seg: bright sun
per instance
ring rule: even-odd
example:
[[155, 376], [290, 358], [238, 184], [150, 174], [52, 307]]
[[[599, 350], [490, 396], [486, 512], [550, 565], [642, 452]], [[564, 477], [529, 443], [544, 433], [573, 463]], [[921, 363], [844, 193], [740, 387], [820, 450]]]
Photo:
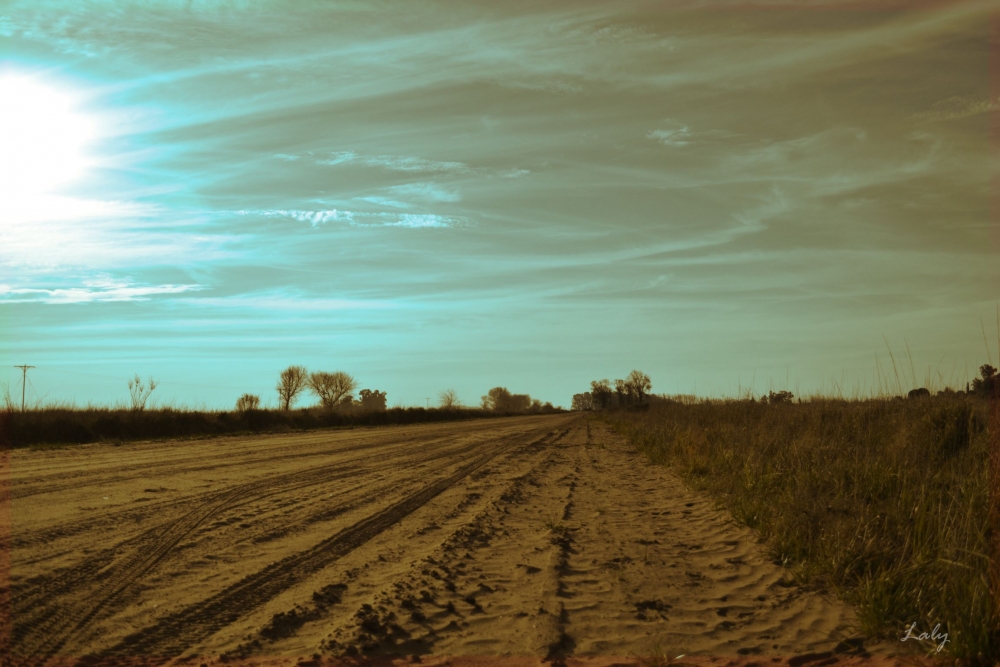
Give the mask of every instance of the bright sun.
[[0, 180], [0, 212], [6, 218], [18, 218], [29, 213], [25, 208], [46, 195], [55, 194], [59, 188], [82, 175], [89, 163], [86, 153], [87, 146], [93, 140], [96, 128], [91, 118], [77, 109], [77, 101], [67, 92], [37, 77], [0, 71]]

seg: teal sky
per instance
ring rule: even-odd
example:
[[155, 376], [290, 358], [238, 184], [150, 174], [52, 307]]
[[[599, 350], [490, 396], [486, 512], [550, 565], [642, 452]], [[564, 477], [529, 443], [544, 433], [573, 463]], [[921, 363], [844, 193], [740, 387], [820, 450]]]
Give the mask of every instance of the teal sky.
[[[81, 404], [125, 399], [125, 379], [136, 372], [162, 380], [159, 402], [224, 409], [246, 390], [273, 404], [276, 375], [289, 364], [352, 373], [362, 386], [388, 391], [389, 404], [420, 405], [450, 387], [469, 405], [496, 384], [564, 406], [593, 379], [623, 377], [635, 367], [652, 376], [654, 392], [718, 395], [788, 388], [800, 394], [873, 388], [877, 358], [891, 375], [886, 340], [910, 389], [908, 347], [918, 383], [963, 385], [986, 358], [981, 322], [996, 366], [1000, 233], [991, 212], [990, 186], [999, 166], [990, 146], [990, 122], [998, 123], [1000, 87], [989, 78], [1000, 22], [992, 2], [889, 4], [688, 2], [169, 2], [8, 0], [0, 5], [0, 99], [7, 142], [0, 207], [0, 335], [3, 365], [33, 364], [27, 396]], [[20, 370], [0, 375], [19, 396]]]

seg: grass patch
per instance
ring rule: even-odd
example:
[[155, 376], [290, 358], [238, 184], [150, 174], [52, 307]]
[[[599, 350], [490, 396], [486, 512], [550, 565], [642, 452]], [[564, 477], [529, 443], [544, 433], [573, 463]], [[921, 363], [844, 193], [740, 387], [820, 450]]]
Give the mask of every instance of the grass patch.
[[1000, 611], [990, 594], [989, 457], [989, 401], [962, 395], [912, 401], [868, 400], [861, 401], [825, 400], [770, 405], [749, 401], [659, 402], [643, 412], [606, 412], [604, 418], [654, 461], [672, 466], [694, 486], [714, 496], [739, 521], [762, 536], [775, 562], [789, 566], [798, 578], [826, 585], [857, 607], [862, 631], [871, 637], [900, 638], [911, 622], [928, 629], [939, 623], [951, 640], [944, 649], [954, 656], [993, 665], [1000, 657]]

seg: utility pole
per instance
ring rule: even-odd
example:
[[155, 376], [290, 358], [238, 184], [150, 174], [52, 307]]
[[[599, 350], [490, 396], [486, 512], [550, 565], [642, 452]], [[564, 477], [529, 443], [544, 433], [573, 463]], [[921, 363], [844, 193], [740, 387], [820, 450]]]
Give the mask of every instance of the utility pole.
[[429, 409], [429, 397], [425, 398], [426, 404], [425, 408], [428, 409]]
[[32, 365], [16, 365], [13, 367], [22, 369], [22, 413], [24, 410], [25, 394], [26, 374], [27, 370], [31, 368], [36, 368]]

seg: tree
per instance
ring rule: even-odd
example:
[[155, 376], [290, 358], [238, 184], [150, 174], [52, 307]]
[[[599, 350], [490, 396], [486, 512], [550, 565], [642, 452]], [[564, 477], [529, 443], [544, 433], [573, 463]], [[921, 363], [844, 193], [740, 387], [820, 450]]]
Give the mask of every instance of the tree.
[[649, 376], [637, 370], [632, 370], [626, 381], [629, 390], [629, 394], [634, 398], [636, 402], [641, 404], [644, 400], [646, 396], [652, 388]]
[[249, 393], [245, 393], [237, 399], [236, 406], [236, 411], [242, 413], [258, 410], [260, 405], [260, 397]]
[[589, 392], [579, 394], [575, 394], [572, 399], [571, 409], [574, 411], [579, 411], [592, 410], [594, 407], [594, 402], [592, 394]]
[[130, 392], [131, 406], [131, 411], [141, 411], [145, 409], [148, 398], [158, 385], [154, 379], [150, 377], [147, 385], [143, 383], [138, 374], [136, 374], [133, 379], [128, 381], [128, 387]]
[[981, 378], [975, 378], [972, 382], [972, 392], [976, 394], [982, 394], [988, 396], [993, 394], [1000, 384], [1000, 376], [997, 376], [997, 369], [989, 364], [985, 364], [980, 367]]
[[513, 394], [505, 411], [519, 413], [525, 412], [529, 410], [532, 404], [532, 400], [529, 394]]
[[786, 390], [782, 390], [776, 393], [770, 390], [767, 397], [762, 397], [761, 401], [773, 405], [785, 403], [791, 403], [794, 396], [792, 393]]
[[315, 372], [308, 375], [307, 387], [318, 396], [323, 407], [329, 409], [333, 409], [341, 404], [351, 400], [351, 395], [356, 387], [356, 382], [354, 378], [345, 372], [339, 371], [334, 373], [324, 372]]
[[381, 392], [377, 390], [362, 389], [360, 392], [360, 406], [363, 411], [386, 411], [386, 392]]
[[289, 410], [291, 405], [297, 397], [306, 387], [308, 379], [308, 371], [302, 366], [290, 366], [280, 374], [276, 389], [279, 394], [279, 407], [284, 410]]
[[509, 390], [503, 387], [494, 387], [488, 391], [487, 395], [482, 397], [482, 404], [484, 409], [502, 412], [506, 412], [511, 411], [510, 407], [512, 396]]
[[439, 406], [443, 409], [453, 409], [458, 408], [461, 404], [454, 389], [448, 389], [440, 392], [439, 395]]
[[614, 382], [614, 389], [617, 399], [618, 406], [623, 406], [627, 404], [629, 396], [629, 385], [624, 379], [616, 379]]
[[591, 393], [594, 406], [600, 409], [605, 409], [610, 407], [613, 394], [610, 382], [606, 379], [591, 382]]

